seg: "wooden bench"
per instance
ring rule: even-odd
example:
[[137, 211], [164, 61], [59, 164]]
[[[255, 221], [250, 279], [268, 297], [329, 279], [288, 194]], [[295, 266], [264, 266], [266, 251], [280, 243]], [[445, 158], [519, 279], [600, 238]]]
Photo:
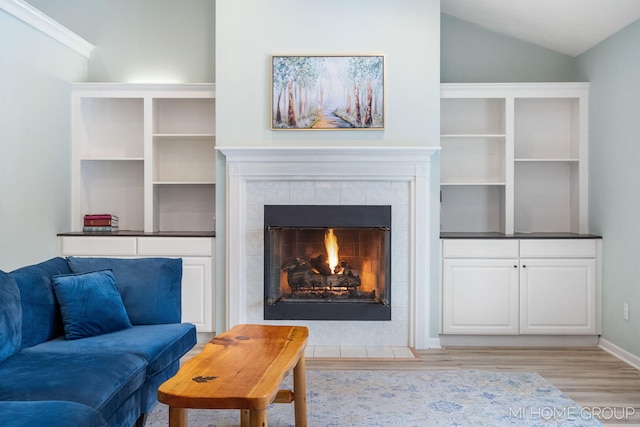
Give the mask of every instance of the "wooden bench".
[[[304, 351], [309, 333], [307, 327], [293, 326], [239, 325], [207, 342], [201, 353], [184, 363], [176, 375], [161, 385], [158, 390], [158, 401], [169, 405], [169, 427], [187, 427], [187, 408], [204, 409], [241, 409], [241, 426], [268, 426], [267, 407], [272, 403], [294, 403], [295, 427], [306, 427], [306, 384]], [[282, 380], [293, 370], [293, 390], [279, 390]]]

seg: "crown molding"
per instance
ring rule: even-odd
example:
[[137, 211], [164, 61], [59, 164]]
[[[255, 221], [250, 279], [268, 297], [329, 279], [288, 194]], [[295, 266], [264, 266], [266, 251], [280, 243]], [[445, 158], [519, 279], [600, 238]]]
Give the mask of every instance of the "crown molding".
[[4, 10], [11, 15], [31, 26], [37, 30], [77, 52], [89, 59], [95, 46], [90, 43], [35, 8], [22, 0], [0, 0], [0, 9]]

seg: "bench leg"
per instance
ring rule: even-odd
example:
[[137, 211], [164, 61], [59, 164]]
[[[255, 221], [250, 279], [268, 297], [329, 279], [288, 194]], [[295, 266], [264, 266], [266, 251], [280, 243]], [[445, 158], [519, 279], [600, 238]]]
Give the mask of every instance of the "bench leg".
[[306, 364], [304, 352], [303, 351], [293, 371], [294, 391], [294, 400], [295, 422], [295, 427], [307, 427], [306, 389]]
[[178, 408], [169, 406], [169, 427], [188, 427], [187, 410], [184, 408]]
[[250, 427], [268, 427], [267, 411], [267, 407], [263, 409], [250, 409]]
[[250, 427], [250, 411], [246, 409], [242, 409], [244, 410], [240, 410], [240, 413], [241, 427]]

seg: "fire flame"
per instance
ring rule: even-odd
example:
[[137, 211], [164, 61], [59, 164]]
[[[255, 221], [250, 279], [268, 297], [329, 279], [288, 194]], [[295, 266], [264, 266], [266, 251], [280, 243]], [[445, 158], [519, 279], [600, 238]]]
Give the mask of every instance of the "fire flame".
[[333, 271], [335, 267], [339, 265], [339, 261], [338, 250], [339, 250], [338, 241], [333, 229], [328, 229], [327, 233], [325, 233], [324, 241], [327, 252], [329, 265], [332, 271]]

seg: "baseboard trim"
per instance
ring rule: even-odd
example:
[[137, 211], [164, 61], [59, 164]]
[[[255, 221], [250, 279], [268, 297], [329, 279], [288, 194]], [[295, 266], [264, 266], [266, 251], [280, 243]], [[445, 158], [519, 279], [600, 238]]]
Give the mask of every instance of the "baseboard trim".
[[602, 338], [600, 338], [598, 346], [607, 352], [611, 354], [617, 358], [627, 363], [636, 369], [640, 371], [640, 357], [637, 356], [629, 352], [607, 340]]
[[499, 335], [440, 335], [440, 344], [445, 347], [450, 346], [537, 346], [559, 346], [568, 347], [591, 346], [597, 346], [599, 341], [597, 335], [589, 335], [585, 336], [579, 335], [551, 335], [547, 336], [529, 335], [507, 335], [503, 336]]
[[205, 343], [209, 341], [215, 336], [215, 332], [197, 332], [197, 343], [200, 344]]

